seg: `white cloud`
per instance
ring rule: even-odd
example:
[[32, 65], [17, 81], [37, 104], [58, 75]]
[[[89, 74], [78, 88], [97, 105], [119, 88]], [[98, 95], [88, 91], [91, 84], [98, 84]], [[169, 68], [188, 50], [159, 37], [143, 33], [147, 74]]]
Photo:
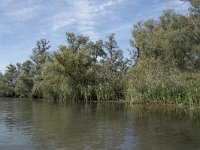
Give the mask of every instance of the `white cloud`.
[[1, 15], [4, 15], [8, 19], [14, 21], [22, 21], [27, 20], [39, 14], [40, 10], [42, 7], [42, 5], [36, 4], [34, 1], [30, 0], [23, 0], [19, 1], [13, 0], [0, 0], [1, 1], [0, 4]]
[[34, 5], [36, 6], [21, 7], [23, 8], [19, 7], [21, 8], [16, 8], [10, 11], [6, 12], [6, 15], [13, 20], [18, 21], [26, 20], [31, 18], [35, 16], [39, 13], [40, 6]]
[[60, 29], [61, 28], [71, 25], [77, 21], [73, 18], [69, 18], [69, 20], [67, 17], [65, 21], [65, 19], [61, 17], [63, 19], [59, 19], [53, 20], [53, 24], [52, 31], [56, 31]]
[[178, 11], [183, 11], [187, 10], [188, 6], [188, 3], [178, 0], [169, 0], [168, 2], [164, 2], [157, 5], [157, 8], [153, 9], [152, 12], [153, 13], [160, 15], [159, 12], [160, 12], [167, 9], [174, 9]]
[[114, 5], [119, 4], [125, 1], [126, 0], [110, 0], [98, 6], [97, 4], [95, 11], [96, 11], [96, 12], [105, 10], [106, 8]]
[[99, 1], [85, 0], [75, 0], [73, 1], [68, 1], [68, 5], [70, 6], [70, 9], [62, 10], [62, 12], [59, 12], [56, 14], [50, 19], [52, 24], [52, 31], [56, 31], [60, 29], [65, 27], [72, 26], [77, 28], [78, 32], [91, 36], [92, 39], [96, 39], [98, 37], [96, 32], [95, 30], [95, 26], [97, 25], [99, 17], [103, 15], [104, 13], [108, 11], [108, 8], [113, 7], [127, 0], [107, 0], [102, 3], [97, 2]]
[[[22, 0], [17, 2], [14, 0], [0, 0], [4, 2], [0, 4], [0, 8], [3, 8], [4, 15], [10, 20], [16, 22], [27, 21], [34, 17], [38, 17], [43, 14], [41, 12], [50, 13], [46, 17], [38, 19], [38, 22], [44, 27], [41, 27], [43, 31], [48, 31], [47, 25], [50, 29], [50, 32], [57, 32], [65, 27], [66, 29], [70, 28], [74, 28], [77, 32], [91, 36], [91, 39], [97, 39], [98, 35], [97, 26], [101, 20], [100, 18], [109, 17], [113, 16], [108, 16], [108, 12], [112, 13], [112, 7], [118, 6], [124, 2], [129, 0], [104, 0], [100, 1], [96, 0], [64, 0], [61, 2], [56, 0], [52, 0], [48, 3], [46, 3], [42, 0], [37, 1], [29, 0]], [[51, 7], [55, 5], [55, 7]], [[46, 28], [46, 30], [43, 29]]]

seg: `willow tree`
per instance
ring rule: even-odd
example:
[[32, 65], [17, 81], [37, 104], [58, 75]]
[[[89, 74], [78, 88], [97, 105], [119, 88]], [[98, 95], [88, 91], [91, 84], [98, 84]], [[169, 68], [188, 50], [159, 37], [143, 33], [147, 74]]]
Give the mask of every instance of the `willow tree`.
[[3, 75], [0, 71], [0, 96], [4, 96], [5, 91], [4, 86], [5, 88], [4, 82]]
[[128, 67], [128, 61], [123, 58], [122, 50], [120, 50], [114, 38], [114, 34], [110, 35], [107, 42], [103, 42], [101, 39], [95, 42], [89, 40], [89, 37], [81, 35], [76, 35], [73, 33], [66, 33], [67, 41], [67, 45], [61, 45], [58, 51], [53, 54], [50, 61], [46, 64], [44, 69], [45, 85], [45, 94], [49, 95], [55, 99], [65, 99], [96, 100], [115, 100], [124, 96], [124, 85], [123, 74], [127, 71]]
[[15, 90], [16, 82], [18, 74], [18, 71], [16, 66], [12, 64], [11, 63], [8, 67], [7, 65], [7, 68], [5, 72], [5, 73], [2, 78], [3, 78], [1, 82], [3, 83], [3, 87], [2, 88], [4, 89], [0, 89], [4, 91], [3, 94], [3, 96], [7, 96], [12, 97], [16, 96]]
[[191, 13], [198, 14], [200, 14], [200, 1], [198, 0], [180, 0], [182, 1], [189, 2], [191, 5], [190, 9], [189, 9]]
[[173, 10], [165, 10], [162, 15], [157, 22], [152, 19], [145, 22], [141, 22], [134, 26], [134, 30], [133, 30], [132, 34], [134, 38], [133, 45], [136, 49], [143, 60], [150, 58], [159, 60], [163, 65], [172, 67], [176, 67], [181, 70], [194, 70], [199, 69], [199, 63], [198, 63], [200, 59], [199, 55], [200, 51], [199, 52], [200, 40], [199, 36], [200, 31], [199, 26], [199, 21], [190, 16], [185, 16], [180, 14], [176, 14]]
[[89, 40], [89, 37], [80, 35], [76, 35], [73, 33], [66, 33], [67, 41], [67, 45], [61, 45], [58, 52], [55, 52], [52, 56], [52, 60], [46, 64], [44, 72], [46, 81], [46, 93], [54, 95], [51, 96], [64, 99], [68, 98], [73, 99], [86, 99], [92, 96], [93, 90], [92, 85], [94, 85], [96, 80], [95, 70], [95, 66], [97, 61], [97, 57], [103, 55], [101, 41], [98, 41], [95, 43]]
[[126, 85], [126, 74], [129, 68], [129, 62], [131, 62], [127, 59], [124, 59], [123, 54], [123, 52], [119, 47], [116, 40], [115, 39], [115, 34], [112, 34], [107, 37], [107, 41], [104, 42], [104, 48], [105, 56], [102, 60], [101, 58], [101, 63], [99, 63], [103, 66], [100, 66], [99, 76], [101, 80], [101, 82], [98, 86], [97, 84], [97, 92], [99, 93], [100, 97], [100, 99], [109, 100], [114, 100], [123, 99], [124, 97]]
[[37, 47], [33, 48], [33, 52], [31, 56], [31, 59], [34, 67], [33, 68], [34, 75], [33, 80], [34, 84], [33, 86], [32, 93], [33, 97], [42, 97], [43, 85], [43, 79], [42, 72], [44, 64], [49, 60], [49, 53], [48, 51], [51, 46], [49, 45], [49, 41], [45, 40], [47, 39], [42, 39], [38, 41], [37, 40], [36, 46]]
[[19, 66], [18, 69], [19, 67], [18, 73], [19, 71], [18, 76], [16, 80], [15, 93], [16, 91], [17, 96], [22, 97], [32, 97], [33, 80], [34, 74], [34, 68], [33, 63], [29, 60], [26, 61], [20, 65], [17, 66]]
[[199, 81], [200, 61], [200, 26], [199, 1], [195, 0], [187, 0], [192, 4], [190, 8], [188, 15], [178, 14], [173, 10], [165, 10], [158, 20], [150, 19], [144, 22], [140, 22], [134, 26], [132, 33], [133, 38], [131, 44], [132, 42], [133, 47], [138, 53], [138, 59], [132, 70], [132, 78], [129, 84], [128, 92], [131, 98], [146, 100], [153, 100], [160, 101], [158, 100], [171, 101], [175, 101], [178, 103], [182, 102], [191, 103], [195, 102], [200, 98], [200, 93], [194, 91], [199, 91], [200, 87]]

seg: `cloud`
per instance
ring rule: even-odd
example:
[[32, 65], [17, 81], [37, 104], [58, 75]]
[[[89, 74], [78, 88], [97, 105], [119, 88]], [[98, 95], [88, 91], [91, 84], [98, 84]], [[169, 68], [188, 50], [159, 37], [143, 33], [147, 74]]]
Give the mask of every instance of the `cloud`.
[[96, 5], [95, 8], [96, 6], [95, 10], [96, 12], [103, 11], [108, 7], [110, 7], [114, 5], [119, 4], [123, 2], [125, 2], [125, 0], [110, 0], [105, 2], [100, 5]]
[[152, 13], [160, 15], [159, 12], [162, 12], [163, 10], [170, 9], [175, 9], [176, 11], [180, 11], [182, 14], [184, 11], [187, 12], [184, 10], [187, 10], [189, 6], [188, 3], [178, 0], [170, 0], [166, 2], [162, 2], [162, 3], [158, 1], [159, 2], [155, 5], [156, 7], [152, 10], [151, 14]]
[[[35, 18], [43, 16], [42, 12], [50, 14], [38, 20], [42, 26], [49, 26], [51, 32], [57, 32], [63, 29], [74, 28], [77, 32], [91, 36], [92, 39], [98, 39], [98, 34], [96, 30], [96, 26], [98, 23], [100, 17], [104, 15], [109, 11], [111, 11], [110, 7], [111, 8], [126, 1], [127, 0], [104, 0], [99, 2], [98, 0], [62, 0], [66, 3], [54, 0], [50, 0], [48, 4], [43, 0], [38, 0], [37, 3], [33, 0], [22, 0], [17, 2], [14, 0], [1, 0], [0, 7], [3, 13], [2, 16], [6, 17], [8, 21], [9, 20], [15, 23], [18, 22], [27, 21], [35, 17]], [[53, 6], [55, 6], [53, 10]]]
[[76, 22], [77, 21], [73, 18], [68, 18], [70, 19], [66, 18], [66, 21], [64, 18], [66, 17], [62, 18], [61, 16], [61, 18], [54, 20], [53, 19], [53, 24], [52, 31], [56, 31], [59, 30], [59, 29], [64, 27], [69, 26]]
[[51, 20], [52, 20], [52, 31], [56, 31], [65, 27], [73, 26], [73, 27], [77, 28], [78, 32], [91, 36], [92, 39], [96, 39], [98, 37], [96, 32], [95, 29], [96, 26], [99, 18], [100, 17], [108, 11], [108, 8], [113, 7], [126, 1], [127, 0], [107, 0], [102, 3], [97, 2], [99, 1], [83, 0], [78, 0], [74, 1], [68, 1], [68, 5], [70, 5], [71, 10], [65, 9], [67, 10], [62, 10], [62, 12], [58, 12]]
[[30, 0], [24, 1], [25, 0], [17, 1], [17, 2], [14, 0], [0, 0], [4, 2], [2, 2], [0, 3], [0, 7], [2, 15], [4, 15], [8, 19], [14, 21], [22, 21], [30, 19], [37, 15], [40, 11], [42, 7], [42, 5], [37, 4]]
[[[141, 20], [145, 20], [149, 18], [157, 18], [160, 16], [163, 9], [174, 9], [178, 12], [187, 13], [188, 3], [185, 3], [178, 0], [47, 0], [0, 0], [0, 64], [4, 66], [7, 63], [20, 61], [21, 62], [31, 54], [31, 50], [34, 46], [37, 39], [46, 38], [51, 41], [52, 49], [57, 49], [58, 45], [66, 43], [65, 35], [64, 32], [73, 32], [79, 34], [88, 35], [92, 40], [103, 39], [110, 33], [116, 33], [116, 37], [121, 48], [129, 46], [129, 40], [131, 36], [132, 25]], [[10, 57], [12, 53], [12, 58]]]
[[6, 13], [6, 15], [12, 19], [13, 20], [17, 21], [21, 21], [25, 20], [30, 19], [37, 15], [38, 12], [40, 7], [35, 5], [36, 6], [31, 6], [22, 8], [18, 8]]

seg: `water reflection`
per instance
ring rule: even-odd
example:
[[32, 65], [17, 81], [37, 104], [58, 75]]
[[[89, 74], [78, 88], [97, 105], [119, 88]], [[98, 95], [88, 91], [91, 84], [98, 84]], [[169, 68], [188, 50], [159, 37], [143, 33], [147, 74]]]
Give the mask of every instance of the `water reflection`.
[[135, 113], [138, 113], [134, 115], [135, 119], [134, 118], [135, 126], [137, 134], [140, 144], [140, 149], [163, 149], [161, 150], [180, 149], [184, 150], [191, 149], [195, 150], [199, 149], [200, 143], [199, 144], [200, 138], [199, 122], [200, 120], [199, 111], [192, 111], [189, 109], [185, 109], [174, 107], [168, 107], [170, 106], [165, 107], [157, 106], [153, 107], [145, 106], [138, 106], [133, 108]]
[[198, 111], [194, 112], [186, 109], [182, 109], [163, 107], [136, 106], [130, 107], [125, 104], [103, 103], [82, 104], [78, 103], [72, 104], [53, 104], [46, 102], [33, 102], [29, 100], [7, 99], [0, 98], [0, 149], [39, 149], [43, 150], [68, 149], [85, 149], [89, 150], [102, 149], [111, 149], [139, 150], [152, 149], [157, 150], [164, 149], [196, 149], [200, 146], [199, 113]]

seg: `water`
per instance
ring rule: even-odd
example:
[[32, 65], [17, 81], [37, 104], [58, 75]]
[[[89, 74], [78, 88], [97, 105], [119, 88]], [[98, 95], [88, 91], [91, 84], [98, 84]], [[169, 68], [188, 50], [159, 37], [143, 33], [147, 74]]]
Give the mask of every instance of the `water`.
[[123, 104], [101, 103], [103, 104], [94, 103], [89, 105], [77, 104], [54, 104], [47, 102], [34, 102], [30, 100], [8, 99], [0, 98], [0, 149], [5, 150], [75, 150], [118, 150], [122, 149], [127, 150], [194, 150], [200, 150], [200, 112], [182, 109], [161, 107], [135, 106], [131, 107], [127, 105]]

